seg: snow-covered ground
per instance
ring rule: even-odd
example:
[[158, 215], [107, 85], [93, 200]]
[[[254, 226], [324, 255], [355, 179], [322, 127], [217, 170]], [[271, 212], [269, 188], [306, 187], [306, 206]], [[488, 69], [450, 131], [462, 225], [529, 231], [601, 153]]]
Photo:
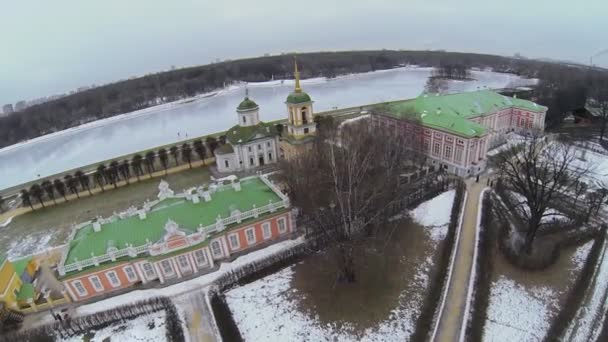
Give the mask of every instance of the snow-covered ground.
[[[113, 325], [97, 331], [93, 333], [93, 337], [89, 340], [92, 342], [101, 342], [108, 337], [110, 341], [131, 342], [166, 342], [166, 330], [165, 323], [166, 315], [165, 311], [160, 311], [155, 313], [139, 317], [133, 320]], [[59, 341], [66, 342], [80, 342], [85, 340], [83, 334], [66, 339], [59, 339]]]
[[586, 178], [586, 182], [590, 185], [591, 188], [608, 188], [608, 156], [603, 154], [597, 153], [587, 149], [579, 148], [576, 154], [577, 158], [571, 163], [575, 167], [581, 168], [589, 171], [582, 177]]
[[449, 225], [451, 212], [455, 195], [455, 190], [450, 190], [439, 195], [432, 199], [421, 204], [415, 209], [411, 210], [410, 214], [417, 223], [426, 227], [431, 237], [434, 241], [440, 241], [444, 239], [447, 233], [447, 226]]
[[[52, 238], [54, 234], [53, 230], [49, 230], [27, 235], [22, 239], [12, 240], [8, 249], [6, 253], [7, 257], [12, 260], [24, 256], [34, 254], [41, 252], [49, 248], [49, 242]], [[3, 238], [11, 238], [7, 236]]]
[[[87, 124], [0, 149], [0, 190], [35, 179], [122, 155], [180, 141], [192, 137], [223, 131], [236, 124], [235, 108], [244, 96], [244, 84], [230, 86], [226, 89], [171, 103], [161, 105]], [[432, 68], [404, 67], [385, 71], [351, 75], [330, 79], [305, 80], [302, 85], [315, 101], [315, 111], [321, 111], [415, 97], [421, 94]], [[284, 100], [293, 88], [293, 81], [271, 81], [249, 85], [250, 97], [260, 105], [261, 119], [267, 121], [286, 118]], [[450, 82], [449, 90], [453, 92], [468, 91], [485, 88], [502, 88], [515, 81], [521, 81], [534, 85], [538, 80], [523, 80], [515, 75], [485, 71], [473, 71], [471, 76], [477, 80], [466, 82]]]
[[[565, 340], [575, 342], [596, 341], [600, 332], [604, 314], [608, 308], [607, 295], [608, 297], [608, 255], [606, 255], [606, 245], [604, 245], [598, 266], [595, 271], [592, 282], [589, 287], [590, 291], [584, 299], [583, 304], [577, 313], [573, 322], [566, 331]], [[591, 249], [585, 245], [578, 249], [586, 248]], [[575, 257], [576, 260], [584, 258]], [[578, 250], [575, 255], [579, 253]]]
[[[558, 309], [559, 293], [550, 287], [542, 286], [526, 287], [503, 275], [492, 284], [486, 324], [483, 340], [491, 342], [508, 341], [542, 341], [554, 317], [554, 312]], [[577, 248], [570, 258], [570, 272], [575, 276], [581, 270], [590, 250], [593, 240]]]
[[557, 294], [549, 287], [535, 287], [528, 289], [508, 278], [502, 276], [491, 285], [490, 300], [483, 340], [491, 342], [508, 341], [541, 341], [550, 324], [550, 311], [558, 307]]
[[[315, 314], [300, 312], [297, 297], [303, 295], [296, 289], [291, 287], [291, 281], [294, 275], [294, 267], [289, 267], [281, 271], [246, 285], [231, 290], [225, 293], [228, 304], [242, 336], [248, 341], [406, 341], [413, 331], [415, 320], [420, 313], [424, 289], [428, 287], [428, 276], [433, 264], [433, 257], [428, 255], [421, 260], [412, 276], [412, 281], [406, 288], [408, 300], [403, 293], [388, 317], [377, 326], [366, 329], [361, 336], [356, 334], [353, 326], [348, 323], [332, 324], [323, 324]], [[447, 232], [455, 191], [451, 190], [423, 203], [410, 212], [415, 221], [424, 226], [432, 244], [432, 250], [444, 237]]]

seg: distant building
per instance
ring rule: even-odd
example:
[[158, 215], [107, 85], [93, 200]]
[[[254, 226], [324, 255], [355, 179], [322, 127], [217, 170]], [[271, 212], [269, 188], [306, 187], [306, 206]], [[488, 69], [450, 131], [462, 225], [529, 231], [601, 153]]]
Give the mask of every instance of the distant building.
[[4, 115], [5, 116], [9, 114], [14, 112], [12, 104], [5, 104], [2, 108]]
[[547, 108], [531, 101], [505, 96], [489, 90], [444, 95], [426, 94], [414, 99], [390, 103], [383, 109], [372, 113], [372, 124], [381, 129], [387, 129], [406, 136], [417, 137], [421, 143], [420, 149], [428, 156], [430, 165], [464, 177], [480, 174], [486, 167], [486, 155], [488, 150], [504, 141], [506, 133], [514, 131], [524, 133], [530, 130], [544, 131], [545, 116]]

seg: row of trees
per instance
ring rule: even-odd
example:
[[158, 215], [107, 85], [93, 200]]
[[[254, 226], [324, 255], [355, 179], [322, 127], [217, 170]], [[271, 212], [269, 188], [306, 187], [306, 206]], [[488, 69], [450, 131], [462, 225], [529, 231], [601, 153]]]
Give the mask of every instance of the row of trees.
[[[126, 80], [92, 89], [28, 108], [20, 113], [16, 113], [0, 119], [0, 147], [5, 146], [42, 135], [76, 126], [90, 121], [97, 120], [167, 102], [189, 97], [214, 90], [236, 81], [260, 82], [275, 79], [293, 78], [293, 58], [289, 55], [281, 55], [230, 61], [157, 73], [134, 79]], [[429, 67], [444, 67], [452, 77], [463, 76], [462, 70], [473, 68], [491, 68], [497, 71], [514, 73], [547, 80], [547, 91], [557, 78], [561, 88], [568, 89], [576, 87], [569, 82], [575, 79], [586, 79], [586, 72], [578, 68], [552, 63], [490, 55], [436, 51], [410, 51], [381, 50], [371, 51], [327, 52], [300, 54], [298, 60], [302, 67], [302, 78], [323, 76], [332, 77], [343, 74], [365, 72], [381, 69], [388, 69], [398, 65], [411, 64]], [[559, 100], [560, 96], [550, 95], [550, 99]], [[554, 75], [564, 75], [558, 78]]]
[[221, 136], [219, 140], [213, 137], [207, 137], [204, 143], [201, 139], [191, 142], [172, 146], [168, 149], [162, 148], [156, 151], [148, 151], [144, 155], [136, 154], [129, 159], [125, 159], [120, 161], [116, 160], [108, 164], [99, 164], [94, 171], [86, 173], [79, 169], [73, 174], [68, 174], [63, 177], [52, 180], [46, 180], [39, 184], [34, 184], [28, 189], [21, 190], [20, 194], [23, 204], [29, 206], [34, 209], [33, 202], [34, 198], [43, 208], [47, 199], [56, 203], [57, 197], [63, 197], [65, 201], [68, 201], [67, 197], [70, 193], [80, 197], [79, 193], [86, 191], [92, 194], [91, 189], [97, 186], [104, 192], [106, 186], [117, 188], [120, 181], [125, 181], [128, 185], [131, 178], [136, 177], [138, 182], [146, 173], [151, 177], [153, 172], [157, 171], [158, 166], [162, 167], [166, 175], [167, 170], [171, 165], [176, 166], [187, 163], [191, 169], [195, 156], [204, 163], [205, 159], [213, 154], [213, 152], [221, 143], [225, 143], [225, 139]]

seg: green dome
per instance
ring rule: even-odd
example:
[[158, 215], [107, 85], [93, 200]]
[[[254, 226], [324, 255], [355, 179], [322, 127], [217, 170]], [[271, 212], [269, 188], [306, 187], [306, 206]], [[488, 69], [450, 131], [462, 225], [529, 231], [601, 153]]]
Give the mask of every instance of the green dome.
[[237, 110], [249, 110], [258, 108], [258, 105], [247, 97], [238, 105]]
[[296, 104], [300, 103], [311, 102], [312, 101], [310, 97], [307, 93], [303, 92], [294, 92], [290, 94], [289, 94], [286, 101], [287, 103]]

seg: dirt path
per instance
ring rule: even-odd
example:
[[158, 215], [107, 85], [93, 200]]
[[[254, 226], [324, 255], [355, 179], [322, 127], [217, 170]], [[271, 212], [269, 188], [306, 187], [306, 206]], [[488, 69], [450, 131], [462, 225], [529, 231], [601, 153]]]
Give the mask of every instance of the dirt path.
[[465, 205], [462, 224], [460, 228], [460, 235], [458, 243], [451, 276], [448, 286], [448, 290], [443, 310], [440, 314], [437, 330], [434, 341], [447, 342], [459, 341], [466, 307], [466, 303], [470, 274], [472, 269], [475, 246], [479, 199], [482, 192], [486, 185], [486, 179], [482, 177], [477, 184], [474, 179], [467, 180], [467, 199]]

